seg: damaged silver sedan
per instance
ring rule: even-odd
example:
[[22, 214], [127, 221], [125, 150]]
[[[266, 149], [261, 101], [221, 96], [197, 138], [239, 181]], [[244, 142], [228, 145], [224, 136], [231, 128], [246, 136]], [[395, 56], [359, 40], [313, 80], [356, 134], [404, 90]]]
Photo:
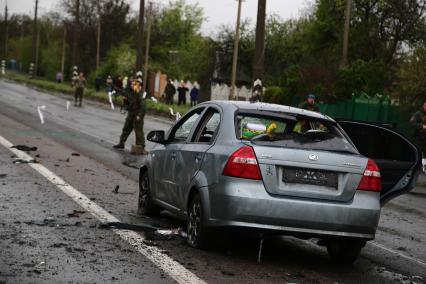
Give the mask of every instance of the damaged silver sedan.
[[385, 126], [349, 121], [336, 121], [321, 114], [284, 106], [256, 103], [215, 101], [201, 104], [192, 109], [167, 132], [155, 131], [149, 133], [148, 140], [157, 143], [140, 169], [139, 213], [147, 215], [154, 215], [165, 209], [185, 218], [187, 222], [188, 242], [192, 247], [203, 248], [208, 244], [210, 233], [216, 229], [236, 228], [296, 236], [302, 238], [319, 238], [326, 247], [332, 259], [340, 262], [351, 263], [356, 259], [367, 241], [374, 239], [380, 216], [381, 207], [389, 200], [411, 190], [421, 169], [422, 154], [406, 137]]

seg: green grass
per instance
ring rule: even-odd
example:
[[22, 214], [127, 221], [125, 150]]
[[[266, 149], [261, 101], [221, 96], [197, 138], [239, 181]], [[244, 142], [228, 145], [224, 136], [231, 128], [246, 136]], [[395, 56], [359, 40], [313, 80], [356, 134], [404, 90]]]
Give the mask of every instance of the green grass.
[[[31, 79], [26, 75], [18, 73], [12, 72], [8, 72], [4, 77], [17, 82], [22, 83], [41, 89], [48, 91], [73, 95], [74, 91], [73, 87], [67, 82], [59, 84], [53, 81], [49, 81], [41, 78], [35, 78]], [[147, 104], [148, 112], [159, 115], [166, 116], [168, 117], [170, 114], [169, 105], [160, 102], [156, 103], [148, 99]], [[97, 92], [91, 88], [86, 88], [84, 94], [85, 98], [92, 100], [109, 104], [107, 92]], [[189, 106], [182, 106], [172, 105], [173, 110], [182, 114], [182, 115], [186, 113], [190, 108]], [[121, 97], [116, 99], [116, 103], [121, 104]]]

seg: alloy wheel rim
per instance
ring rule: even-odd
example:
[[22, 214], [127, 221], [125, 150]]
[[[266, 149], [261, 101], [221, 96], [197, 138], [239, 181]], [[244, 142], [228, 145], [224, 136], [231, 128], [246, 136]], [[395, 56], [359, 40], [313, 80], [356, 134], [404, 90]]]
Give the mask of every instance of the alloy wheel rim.
[[194, 245], [196, 242], [199, 235], [201, 224], [201, 205], [198, 201], [193, 204], [191, 211], [189, 215], [188, 230], [188, 235], [190, 243]]

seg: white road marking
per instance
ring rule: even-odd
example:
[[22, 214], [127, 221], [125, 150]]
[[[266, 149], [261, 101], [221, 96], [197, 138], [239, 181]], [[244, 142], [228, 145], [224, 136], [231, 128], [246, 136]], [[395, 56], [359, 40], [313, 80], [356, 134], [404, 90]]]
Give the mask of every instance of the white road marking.
[[367, 243], [377, 248], [379, 248], [388, 252], [396, 255], [400, 257], [410, 261], [418, 264], [426, 268], [426, 262], [423, 261], [419, 259], [408, 256], [390, 248], [388, 248], [385, 246], [374, 241], [369, 242]]
[[[204, 281], [176, 261], [171, 258], [167, 255], [161, 252], [159, 248], [151, 246], [147, 246], [143, 243], [144, 239], [140, 234], [132, 231], [115, 229], [112, 231], [122, 239], [131, 245], [141, 254], [162, 270], [178, 283], [205, 283]], [[29, 163], [31, 164], [27, 164], [35, 170], [67, 195], [88, 212], [89, 212], [101, 222], [120, 222], [116, 217], [112, 215], [62, 179], [41, 164]], [[19, 158], [27, 160], [32, 160], [33, 158], [29, 155], [12, 147], [14, 145], [0, 135], [0, 145], [1, 145], [8, 149]]]

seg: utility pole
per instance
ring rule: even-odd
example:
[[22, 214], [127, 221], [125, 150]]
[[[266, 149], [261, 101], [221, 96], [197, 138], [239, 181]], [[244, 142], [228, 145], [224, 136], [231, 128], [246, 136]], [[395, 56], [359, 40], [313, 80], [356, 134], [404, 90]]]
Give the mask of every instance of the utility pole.
[[143, 65], [143, 47], [144, 29], [144, 25], [145, 5], [145, 0], [140, 0], [139, 21], [138, 27], [137, 46], [136, 68], [136, 71], [140, 71], [142, 69]]
[[253, 64], [253, 82], [258, 79], [263, 79], [264, 71], [264, 66], [265, 44], [265, 37], [266, 15], [266, 0], [258, 0], [258, 12], [257, 16], [256, 35], [255, 52]]
[[341, 67], [345, 67], [348, 63], [348, 56], [349, 38], [350, 24], [352, 5], [352, 0], [347, 0], [346, 10], [345, 15], [345, 25], [344, 30], [343, 49]]
[[36, 51], [35, 50], [36, 55], [35, 60], [34, 75], [37, 76], [38, 72], [39, 59], [39, 55], [40, 37], [40, 31], [41, 27], [39, 26], [38, 25], [37, 36], [37, 37], [35, 49]]
[[62, 77], [64, 80], [65, 76], [64, 72], [65, 70], [65, 60], [66, 46], [66, 42], [67, 32], [66, 23], [64, 22], [63, 39], [62, 44], [62, 48], [61, 65], [61, 69]]
[[5, 47], [4, 58], [7, 62], [8, 52], [8, 13], [7, 2], [6, 0], [5, 9]]
[[79, 40], [80, 14], [80, 0], [76, 0], [75, 15], [74, 31], [73, 40], [72, 60], [72, 64], [73, 66], [77, 66], [78, 64], [78, 48]]
[[23, 53], [23, 48], [24, 30], [24, 21], [22, 17], [21, 22], [21, 27], [20, 40], [19, 57], [19, 69], [22, 73], [22, 69]]
[[37, 43], [38, 25], [38, 18], [37, 20], [38, 12], [38, 6], [39, 0], [35, 0], [35, 9], [34, 20], [33, 29], [32, 40], [33, 52], [32, 63], [34, 63], [36, 62], [37, 52], [35, 46], [36, 48]]
[[144, 68], [143, 77], [143, 89], [142, 89], [145, 93], [147, 86], [148, 72], [149, 64], [149, 60], [150, 44], [151, 36], [152, 16], [152, 4], [150, 1], [147, 17], [147, 37], [146, 41], [145, 58]]
[[240, 28], [241, 15], [242, 1], [244, 0], [238, 0], [238, 10], [236, 27], [236, 31], [234, 44], [233, 61], [232, 69], [231, 82], [231, 90], [230, 97], [229, 95], [230, 100], [234, 100], [236, 96], [235, 97], [236, 86], [237, 72], [238, 54], [239, 48]]
[[97, 43], [96, 60], [96, 71], [100, 70], [99, 69], [100, 61], [100, 51], [101, 33], [101, 18], [100, 9], [98, 5], [99, 16], [98, 18], [97, 35]]

